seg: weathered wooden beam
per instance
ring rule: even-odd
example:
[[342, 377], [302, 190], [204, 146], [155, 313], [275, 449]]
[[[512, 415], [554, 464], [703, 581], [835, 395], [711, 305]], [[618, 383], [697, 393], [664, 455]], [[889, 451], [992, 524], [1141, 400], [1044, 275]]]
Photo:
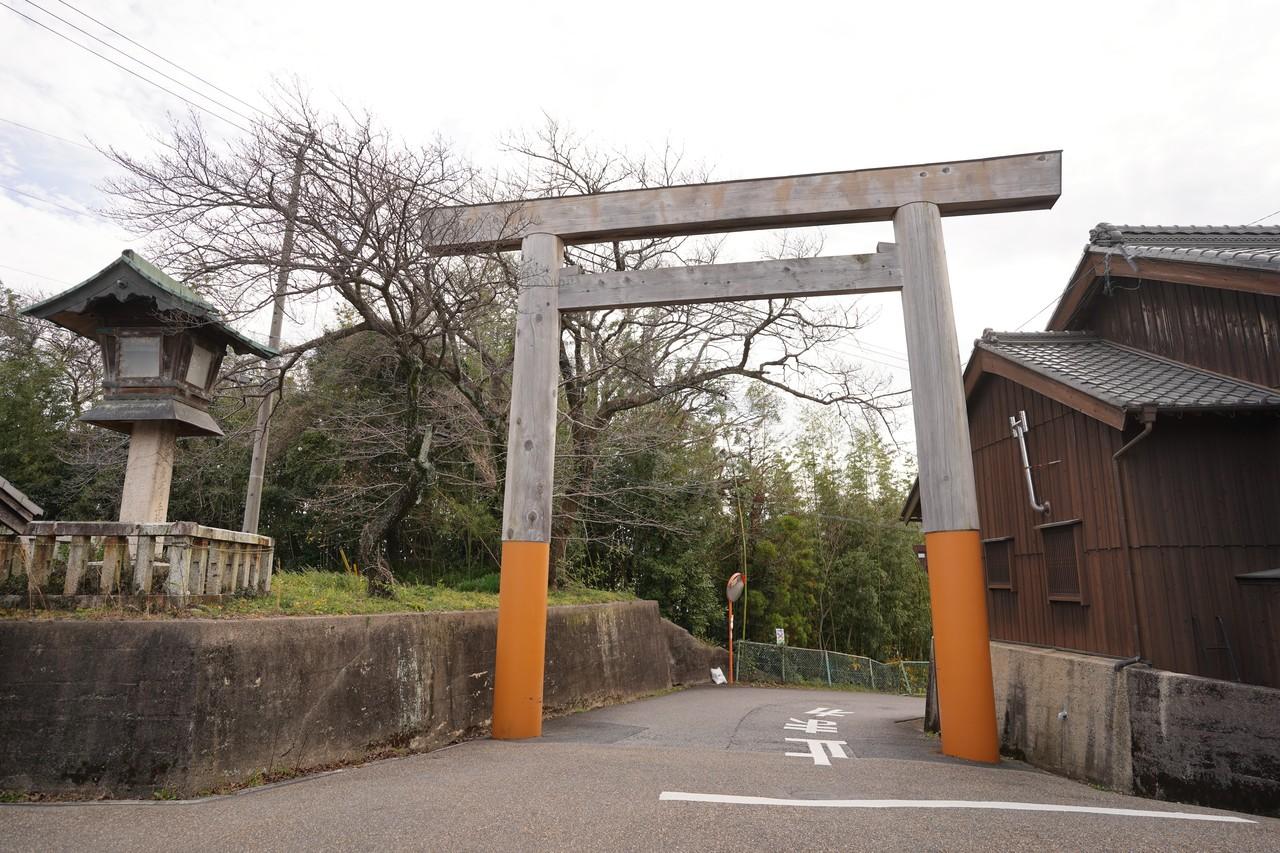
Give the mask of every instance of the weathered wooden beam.
[[523, 240], [521, 277], [515, 315], [515, 336], [504, 501], [498, 623], [496, 642], [492, 735], [498, 739], [535, 737], [541, 734], [553, 480], [558, 402], [560, 321], [558, 306], [559, 281], [565, 244], [554, 235], [536, 233]]
[[517, 305], [502, 535], [504, 541], [549, 543], [551, 534], [552, 480], [555, 456], [559, 370], [560, 321], [557, 307], [564, 243], [552, 235], [536, 234], [525, 240], [522, 256], [522, 272]]
[[979, 529], [977, 498], [958, 344], [939, 211], [931, 204], [905, 205], [893, 220], [905, 284], [902, 297], [920, 476], [920, 490], [924, 532]]
[[944, 721], [943, 754], [978, 761], [1000, 761], [990, 657], [985, 578], [971, 446], [940, 211], [934, 203], [910, 203], [898, 210], [893, 219], [903, 278], [902, 294], [920, 475], [920, 495], [928, 565], [940, 713]]
[[562, 272], [559, 288], [559, 307], [561, 312], [704, 302], [714, 302], [879, 292], [901, 290], [901, 275], [895, 252], [665, 268], [637, 271], [570, 274], [568, 270]]
[[457, 255], [480, 248], [515, 250], [528, 233], [554, 233], [567, 244], [789, 227], [890, 220], [902, 205], [927, 200], [948, 216], [1049, 208], [1061, 193], [1061, 150], [991, 158], [613, 192], [440, 209], [424, 225], [435, 252]]

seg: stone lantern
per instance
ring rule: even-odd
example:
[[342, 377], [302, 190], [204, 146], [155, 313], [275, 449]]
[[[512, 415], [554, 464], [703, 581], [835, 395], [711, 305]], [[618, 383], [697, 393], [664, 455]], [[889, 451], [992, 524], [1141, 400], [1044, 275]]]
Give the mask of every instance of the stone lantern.
[[118, 259], [78, 286], [24, 310], [23, 314], [48, 320], [98, 342], [104, 359], [103, 401], [81, 416], [81, 420], [130, 435], [129, 454], [121, 503], [120, 521], [146, 523], [166, 521], [176, 438], [224, 434], [208, 411], [222, 359], [228, 347], [237, 353], [272, 358], [277, 352], [236, 332], [224, 322], [218, 310], [193, 291], [128, 249]]

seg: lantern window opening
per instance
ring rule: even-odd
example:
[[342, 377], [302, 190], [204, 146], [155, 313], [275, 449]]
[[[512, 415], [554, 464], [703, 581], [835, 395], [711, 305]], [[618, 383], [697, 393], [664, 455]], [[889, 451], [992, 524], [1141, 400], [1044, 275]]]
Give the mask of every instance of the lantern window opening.
[[162, 356], [162, 336], [154, 333], [145, 334], [119, 334], [117, 347], [118, 357], [118, 376], [123, 379], [128, 378], [155, 378], [161, 376]]
[[199, 343], [193, 343], [185, 375], [185, 382], [201, 390], [207, 390], [210, 383], [210, 376], [215, 359], [215, 353], [205, 346]]

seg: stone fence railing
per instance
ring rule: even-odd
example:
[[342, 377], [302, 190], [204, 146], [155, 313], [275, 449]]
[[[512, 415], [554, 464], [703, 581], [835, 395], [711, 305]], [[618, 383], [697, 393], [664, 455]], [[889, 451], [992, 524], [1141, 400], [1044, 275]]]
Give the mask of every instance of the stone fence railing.
[[193, 522], [150, 523], [53, 521], [31, 523], [24, 537], [0, 534], [0, 582], [25, 573], [28, 598], [51, 596], [161, 594], [173, 597], [269, 592], [275, 544], [271, 537], [202, 526]]

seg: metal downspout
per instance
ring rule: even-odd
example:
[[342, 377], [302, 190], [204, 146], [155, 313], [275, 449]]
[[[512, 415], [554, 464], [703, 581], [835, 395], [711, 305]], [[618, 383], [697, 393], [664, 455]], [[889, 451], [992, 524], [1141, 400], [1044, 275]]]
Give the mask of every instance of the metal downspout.
[[1117, 491], [1122, 547], [1133, 609], [1136, 650], [1135, 659], [1140, 660], [1144, 659], [1144, 649], [1138, 598], [1136, 592], [1135, 570], [1130, 541], [1127, 503], [1126, 494], [1120, 468], [1120, 458], [1149, 436], [1153, 430], [1157, 411], [1155, 407], [1144, 407], [1141, 414], [1143, 430], [1114, 453], [1112, 459], [1113, 475]]
[[1009, 417], [1011, 431], [1019, 446], [1030, 505], [1037, 512], [1048, 515], [1051, 509], [1049, 501], [1039, 502], [1036, 496], [1030, 463], [1026, 446], [1025, 435], [1029, 430], [1025, 411], [1019, 411], [1018, 417]]

